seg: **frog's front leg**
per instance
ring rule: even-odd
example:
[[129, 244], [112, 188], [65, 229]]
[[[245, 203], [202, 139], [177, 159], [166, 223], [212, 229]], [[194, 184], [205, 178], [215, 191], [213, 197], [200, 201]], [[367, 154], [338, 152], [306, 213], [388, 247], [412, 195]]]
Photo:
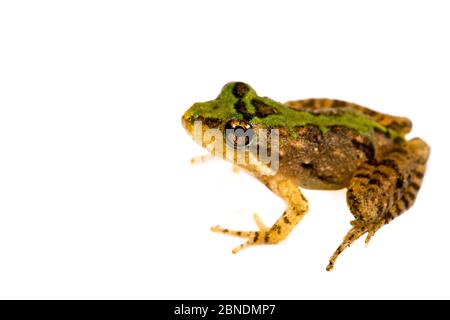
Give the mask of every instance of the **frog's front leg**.
[[219, 226], [213, 227], [210, 229], [215, 232], [236, 236], [248, 239], [245, 243], [235, 248], [232, 252], [236, 253], [241, 250], [250, 246], [264, 244], [275, 244], [286, 238], [293, 229], [300, 221], [304, 217], [308, 210], [308, 202], [294, 183], [287, 179], [273, 178], [263, 182], [269, 187], [269, 189], [286, 201], [287, 206], [286, 210], [276, 222], [269, 228], [265, 226], [255, 213], [254, 217], [259, 230], [257, 231], [236, 231], [223, 228]]

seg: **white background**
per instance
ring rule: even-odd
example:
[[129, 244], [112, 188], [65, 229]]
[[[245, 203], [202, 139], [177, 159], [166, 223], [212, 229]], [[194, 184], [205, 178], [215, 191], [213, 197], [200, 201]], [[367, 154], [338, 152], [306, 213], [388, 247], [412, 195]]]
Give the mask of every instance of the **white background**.
[[[225, 1], [3, 1], [0, 5], [0, 298], [419, 298], [450, 298], [448, 178], [449, 96], [450, 72], [450, 8], [447, 1]], [[255, 180], [243, 173], [234, 175], [229, 164], [220, 161], [191, 167], [188, 159], [203, 152], [182, 129], [179, 117], [194, 102], [213, 99], [226, 82], [234, 80], [249, 82], [260, 94], [281, 101], [313, 97], [328, 97], [353, 101], [384, 112], [411, 117], [415, 125], [411, 136], [420, 136], [433, 147], [425, 182], [414, 208], [378, 232], [367, 249], [360, 240], [342, 254], [333, 272], [325, 272], [328, 259], [349, 228], [351, 217], [345, 203], [345, 192], [305, 191], [311, 210], [286, 241], [277, 246], [253, 247], [233, 256], [230, 251], [242, 240], [211, 233], [209, 227], [216, 224], [237, 229], [255, 229], [251, 215], [255, 210], [270, 224], [282, 213], [284, 204]]]

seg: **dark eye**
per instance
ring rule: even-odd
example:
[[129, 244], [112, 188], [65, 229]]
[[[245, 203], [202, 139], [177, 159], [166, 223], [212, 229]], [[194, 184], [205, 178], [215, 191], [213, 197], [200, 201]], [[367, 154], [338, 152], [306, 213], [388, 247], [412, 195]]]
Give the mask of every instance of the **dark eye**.
[[232, 147], [237, 148], [244, 147], [250, 145], [253, 141], [255, 133], [251, 125], [244, 121], [236, 119], [232, 119], [226, 123], [225, 128], [225, 135], [227, 143]]

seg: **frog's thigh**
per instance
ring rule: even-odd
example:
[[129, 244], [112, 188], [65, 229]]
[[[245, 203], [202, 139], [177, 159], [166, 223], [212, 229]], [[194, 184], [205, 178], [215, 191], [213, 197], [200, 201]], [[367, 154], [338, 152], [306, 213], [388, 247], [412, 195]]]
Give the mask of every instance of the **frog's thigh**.
[[308, 202], [297, 187], [290, 180], [277, 180], [275, 181], [268, 181], [267, 186], [276, 194], [285, 200], [287, 207], [286, 209], [279, 219], [269, 228], [265, 227], [258, 217], [255, 218], [260, 231], [236, 231], [227, 229], [217, 226], [212, 228], [212, 231], [240, 237], [247, 238], [247, 241], [233, 250], [233, 254], [247, 247], [260, 244], [274, 244], [286, 238], [293, 229], [300, 221], [304, 217], [308, 210]]
[[412, 206], [420, 188], [430, 148], [421, 139], [415, 138], [389, 153], [376, 165], [364, 164], [354, 176], [347, 192], [347, 200], [350, 210], [355, 217], [355, 221], [352, 221], [353, 228], [348, 233], [331, 258], [327, 270], [331, 270], [339, 254], [354, 241], [367, 232], [366, 244], [377, 230], [398, 216]]
[[429, 148], [423, 140], [417, 138], [406, 142], [401, 146], [391, 151], [375, 165], [364, 164], [353, 177], [347, 192], [347, 200], [350, 210], [358, 222], [365, 224], [369, 232], [373, 232], [371, 225], [377, 226], [381, 223], [387, 223], [411, 207], [415, 199], [420, 188], [426, 165], [429, 153]]

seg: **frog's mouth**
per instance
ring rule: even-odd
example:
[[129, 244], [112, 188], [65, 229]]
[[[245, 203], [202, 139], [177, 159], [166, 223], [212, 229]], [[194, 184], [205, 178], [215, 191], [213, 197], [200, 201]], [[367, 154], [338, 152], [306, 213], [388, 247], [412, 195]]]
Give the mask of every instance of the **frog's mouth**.
[[181, 117], [181, 123], [182, 125], [189, 134], [192, 135], [193, 126], [191, 121], [189, 121], [185, 114]]
[[181, 119], [182, 125], [194, 141], [203, 147], [207, 147], [211, 143], [210, 139], [205, 139], [205, 134], [211, 127], [204, 121], [203, 117], [199, 116], [200, 117], [194, 117], [185, 113]]

